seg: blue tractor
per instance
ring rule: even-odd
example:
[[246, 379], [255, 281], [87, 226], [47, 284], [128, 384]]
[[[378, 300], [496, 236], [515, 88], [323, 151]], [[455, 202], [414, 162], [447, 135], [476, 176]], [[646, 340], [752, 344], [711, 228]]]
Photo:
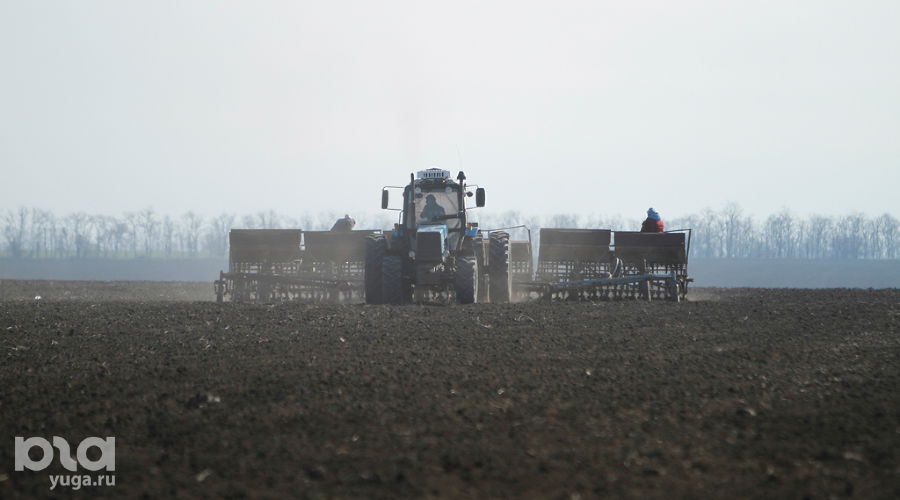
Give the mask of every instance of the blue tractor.
[[[466, 200], [475, 196], [475, 207], [484, 207], [485, 190], [478, 186], [473, 193], [467, 188], [463, 171], [454, 180], [448, 170], [430, 168], [411, 175], [408, 186], [386, 186], [382, 192], [382, 209], [401, 211], [399, 222], [392, 232], [370, 235], [366, 241], [365, 278], [366, 302], [372, 304], [396, 304], [432, 300], [442, 297], [464, 304], [479, 302], [509, 302], [511, 282], [508, 233], [495, 231], [484, 237], [475, 223], [470, 221]], [[391, 189], [402, 190], [402, 208], [388, 208]]]

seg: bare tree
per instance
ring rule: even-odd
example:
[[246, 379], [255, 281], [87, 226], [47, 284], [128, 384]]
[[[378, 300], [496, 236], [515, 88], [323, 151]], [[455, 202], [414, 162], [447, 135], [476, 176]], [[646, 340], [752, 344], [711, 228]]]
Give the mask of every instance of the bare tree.
[[832, 245], [835, 251], [835, 257], [843, 259], [858, 259], [862, 257], [864, 224], [864, 217], [860, 214], [852, 214], [852, 215], [841, 217], [837, 222]]
[[783, 210], [779, 213], [768, 217], [765, 224], [765, 237], [769, 247], [770, 256], [780, 258], [793, 256], [793, 246], [795, 238], [796, 227], [792, 216], [787, 210]]
[[227, 254], [229, 233], [234, 223], [236, 217], [232, 214], [227, 214], [223, 213], [211, 220], [210, 228], [207, 239], [207, 248], [213, 255], [220, 256], [224, 256]]
[[96, 247], [95, 251], [98, 256], [109, 257], [113, 251], [114, 241], [114, 232], [117, 222], [114, 217], [101, 215], [91, 217], [93, 225], [96, 229]]
[[127, 243], [127, 237], [129, 233], [129, 225], [124, 221], [117, 219], [113, 219], [110, 230], [110, 236], [113, 246], [112, 251], [114, 256], [119, 256], [121, 251], [122, 253]]
[[52, 235], [55, 218], [51, 212], [39, 209], [31, 209], [31, 232], [32, 256], [39, 257], [50, 255], [52, 251]]
[[724, 256], [734, 258], [738, 253], [737, 247], [740, 243], [741, 235], [744, 230], [742, 227], [742, 208], [737, 204], [732, 202], [727, 204], [722, 211], [722, 218], [725, 232], [724, 237]]
[[574, 214], [556, 214], [551, 217], [547, 223], [547, 227], [558, 228], [580, 228], [578, 215]]
[[898, 246], [898, 231], [900, 231], [900, 227], [898, 227], [898, 220], [889, 214], [885, 213], [874, 220], [874, 230], [878, 238], [877, 251], [873, 258], [881, 258], [892, 259], [900, 257]]
[[152, 250], [154, 245], [154, 241], [159, 223], [155, 216], [153, 209], [148, 207], [137, 214], [138, 223], [141, 228], [143, 235], [145, 254], [148, 257], [152, 256]]
[[280, 228], [280, 220], [279, 215], [272, 210], [258, 212], [256, 216], [258, 220], [258, 227], [262, 229], [276, 229]]
[[89, 235], [86, 225], [88, 218], [87, 214], [80, 212], [67, 215], [64, 219], [64, 223], [69, 230], [68, 233], [71, 243], [70, 248], [74, 248], [76, 258], [87, 257], [87, 252], [89, 248]]
[[809, 218], [807, 225], [807, 230], [805, 236], [805, 247], [808, 258], [816, 259], [825, 258], [830, 255], [830, 243], [832, 239], [832, 220], [827, 217], [819, 215], [814, 215]]
[[24, 257], [27, 246], [26, 237], [26, 228], [28, 224], [28, 210], [22, 206], [16, 211], [9, 211], [3, 215], [3, 221], [4, 225], [3, 232], [6, 239], [9, 252], [12, 257]]
[[703, 210], [702, 219], [704, 222], [705, 235], [707, 239], [708, 253], [709, 257], [722, 257], [726, 256], [726, 224], [719, 212], [709, 207]]
[[192, 256], [196, 256], [199, 251], [199, 241], [200, 233], [203, 223], [203, 218], [192, 211], [189, 211], [182, 216], [183, 222], [183, 238], [187, 252]]
[[138, 234], [140, 226], [140, 218], [137, 213], [129, 212], [124, 213], [124, 222], [128, 230], [126, 235], [131, 247], [132, 256], [137, 258], [138, 252], [139, 238]]
[[168, 215], [165, 215], [162, 221], [162, 231], [161, 235], [163, 239], [162, 244], [164, 254], [166, 258], [170, 258], [173, 252], [174, 238], [176, 227], [174, 220]]

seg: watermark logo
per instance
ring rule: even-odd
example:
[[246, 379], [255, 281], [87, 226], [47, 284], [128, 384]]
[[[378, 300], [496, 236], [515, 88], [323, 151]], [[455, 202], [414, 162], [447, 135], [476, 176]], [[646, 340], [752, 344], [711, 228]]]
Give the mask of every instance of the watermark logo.
[[[87, 437], [77, 445], [73, 459], [70, 445], [66, 439], [53, 435], [52, 442], [42, 437], [32, 437], [26, 438], [18, 436], [15, 439], [15, 471], [41, 471], [49, 467], [57, 454], [60, 465], [68, 471], [75, 472], [80, 468], [93, 472], [104, 470], [108, 472], [115, 472], [115, 437]], [[71, 475], [50, 475], [51, 491], [58, 485], [70, 487], [76, 490], [84, 486], [115, 486], [115, 476], [109, 474], [92, 477], [86, 474], [82, 475], [73, 474]], [[31, 451], [36, 448], [41, 451], [39, 459], [33, 458]], [[90, 453], [95, 459], [88, 455], [92, 448], [99, 451]]]

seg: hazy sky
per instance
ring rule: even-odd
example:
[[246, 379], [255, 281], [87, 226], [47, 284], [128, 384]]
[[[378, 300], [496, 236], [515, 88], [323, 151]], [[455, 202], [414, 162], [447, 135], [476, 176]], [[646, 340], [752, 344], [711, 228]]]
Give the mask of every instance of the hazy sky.
[[152, 206], [161, 213], [277, 210], [287, 215], [324, 211], [378, 211], [381, 186], [406, 182], [411, 171], [437, 165], [456, 173], [462, 166], [471, 181], [487, 188], [488, 211], [497, 212], [616, 214], [639, 219], [649, 205], [671, 218], [735, 200], [750, 214], [764, 216], [788, 206], [795, 214], [900, 213], [900, 3], [896, 1], [709, 1], [465, 2], [60, 1], [0, 0], [0, 210], [30, 205], [63, 213], [78, 211], [113, 214]]

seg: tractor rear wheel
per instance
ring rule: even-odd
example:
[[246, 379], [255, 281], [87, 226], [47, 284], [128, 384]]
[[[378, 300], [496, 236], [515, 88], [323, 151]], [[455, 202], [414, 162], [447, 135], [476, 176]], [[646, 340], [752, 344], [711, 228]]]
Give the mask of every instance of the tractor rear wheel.
[[404, 283], [402, 274], [403, 262], [401, 256], [385, 256], [383, 260], [382, 269], [382, 297], [383, 303], [390, 304], [401, 304], [409, 301], [409, 286]]
[[493, 303], [506, 303], [510, 302], [511, 290], [510, 255], [509, 234], [505, 232], [491, 232], [489, 238], [489, 263], [490, 301]]
[[471, 304], [475, 302], [478, 294], [478, 269], [476, 256], [459, 257], [456, 262], [456, 272], [455, 279], [456, 299], [458, 304]]
[[383, 235], [374, 235], [366, 238], [365, 269], [365, 298], [367, 304], [380, 304], [384, 303], [382, 286], [382, 279], [384, 255], [386, 250], [386, 241]]

